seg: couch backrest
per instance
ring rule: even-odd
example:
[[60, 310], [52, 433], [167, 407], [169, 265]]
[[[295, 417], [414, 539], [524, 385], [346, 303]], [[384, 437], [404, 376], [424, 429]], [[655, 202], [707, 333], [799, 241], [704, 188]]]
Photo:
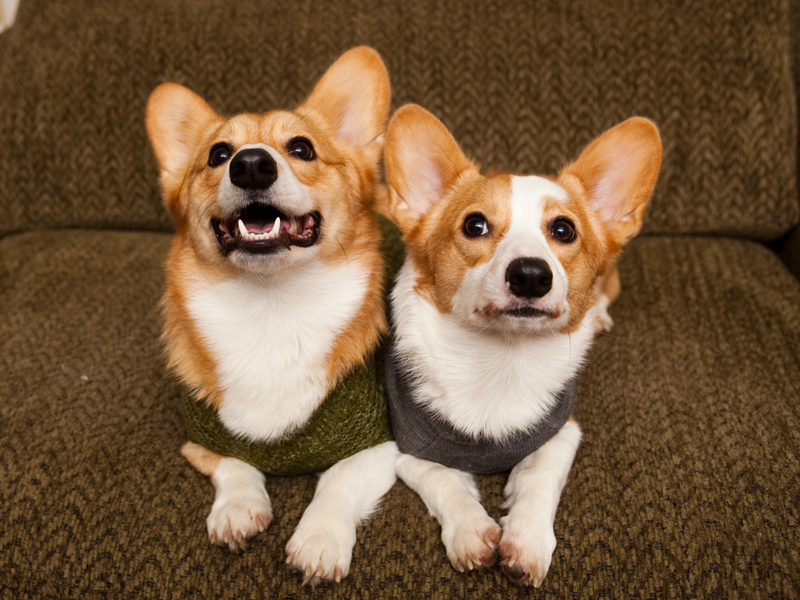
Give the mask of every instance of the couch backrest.
[[4, 41], [9, 53], [0, 71], [0, 233], [51, 227], [170, 229], [157, 189], [157, 171], [144, 128], [144, 108], [149, 92], [162, 81], [173, 81], [189, 86], [222, 112], [260, 111], [299, 103], [323, 71], [344, 50], [360, 43], [374, 46], [384, 57], [393, 81], [394, 106], [417, 101], [440, 117], [471, 156], [487, 166], [534, 173], [553, 173], [603, 130], [632, 115], [649, 116], [660, 125], [665, 149], [662, 175], [645, 223], [645, 233], [720, 234], [776, 239], [800, 219], [796, 198], [795, 123], [790, 58], [788, 3], [784, 0], [686, 2], [674, 0], [613, 3], [595, 1], [367, 0], [304, 3], [279, 0], [130, 0], [121, 4], [90, 0], [22, 0], [16, 25]]

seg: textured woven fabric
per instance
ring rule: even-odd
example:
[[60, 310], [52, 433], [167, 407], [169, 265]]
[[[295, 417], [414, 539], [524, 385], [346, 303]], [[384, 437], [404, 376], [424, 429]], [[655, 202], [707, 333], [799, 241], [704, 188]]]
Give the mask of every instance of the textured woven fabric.
[[466, 472], [488, 474], [509, 471], [524, 458], [534, 452], [557, 433], [570, 417], [576, 401], [576, 379], [571, 380], [557, 397], [548, 413], [532, 427], [518, 431], [501, 440], [485, 437], [478, 438], [461, 432], [442, 416], [415, 400], [415, 378], [402, 368], [402, 360], [397, 353], [394, 337], [390, 337], [386, 344], [385, 363], [386, 400], [391, 431], [401, 452]]
[[[169, 236], [160, 234], [74, 231], [11, 236], [0, 244], [0, 598], [349, 598], [492, 598], [530, 598], [533, 592], [512, 586], [498, 569], [461, 575], [450, 567], [440, 540], [440, 529], [415, 494], [398, 482], [369, 522], [359, 529], [350, 575], [339, 586], [325, 586], [312, 593], [285, 565], [284, 547], [314, 493], [315, 477], [267, 477], [276, 519], [262, 541], [240, 556], [208, 544], [205, 521], [214, 496], [213, 486], [178, 454], [185, 435], [179, 412], [179, 385], [164, 371], [157, 306]], [[800, 536], [800, 285], [773, 254], [759, 244], [712, 238], [647, 238], [634, 240], [620, 260], [623, 294], [611, 310], [616, 329], [598, 341], [579, 380], [576, 415], [584, 434], [556, 518], [557, 547], [549, 575], [536, 598], [792, 598], [800, 587], [797, 541]], [[490, 516], [500, 518], [504, 476], [478, 476], [478, 483]]]
[[299, 475], [324, 471], [336, 463], [358, 452], [391, 440], [382, 377], [382, 355], [379, 351], [364, 366], [353, 370], [333, 389], [306, 424], [300, 428], [270, 443], [254, 442], [232, 435], [220, 421], [215, 410], [185, 390], [182, 394], [182, 413], [189, 440], [221, 455], [238, 458], [271, 475]]
[[360, 43], [374, 46], [384, 57], [392, 80], [394, 106], [417, 101], [441, 118], [469, 154], [486, 166], [531, 173], [554, 173], [605, 129], [636, 113], [656, 120], [665, 142], [662, 174], [644, 225], [649, 233], [725, 233], [774, 240], [797, 222], [794, 104], [790, 69], [788, 0], [683, 2], [679, 1], [610, 3], [591, 0], [504, 1], [344, 0], [335, 3], [240, 0], [232, 4], [208, 0], [139, 0], [121, 3], [96, 0], [24, 0], [8, 43], [11, 54], [0, 79], [0, 147], [11, 150], [0, 153], [0, 197], [8, 201], [0, 232], [70, 226], [169, 230], [169, 220], [160, 206], [155, 163], [146, 138], [143, 115], [147, 96], [160, 83], [171, 80], [191, 87], [223, 113], [288, 107], [302, 100], [323, 72], [341, 52]]

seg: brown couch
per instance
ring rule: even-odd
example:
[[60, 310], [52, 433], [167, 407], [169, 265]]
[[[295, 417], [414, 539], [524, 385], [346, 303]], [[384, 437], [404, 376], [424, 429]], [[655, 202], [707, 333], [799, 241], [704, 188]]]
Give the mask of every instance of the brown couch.
[[[800, 598], [800, 246], [796, 151], [795, 8], [785, 0], [654, 2], [424, 0], [312, 2], [180, 0], [22, 0], [15, 27], [0, 36], [0, 598], [566, 598]], [[165, 80], [188, 85], [222, 112], [259, 111], [295, 104], [340, 52], [359, 43], [374, 46], [385, 59], [393, 84], [393, 106], [416, 101], [439, 116], [471, 155], [487, 167], [552, 174], [604, 129], [632, 115], [645, 115], [660, 124], [664, 145], [663, 169], [642, 235], [627, 248], [620, 263], [624, 294], [611, 310], [617, 327], [599, 340], [580, 379], [576, 415], [585, 433], [555, 523], [558, 544], [545, 585], [537, 591], [512, 586], [498, 568], [461, 575], [451, 568], [439, 538], [439, 528], [415, 494], [398, 482], [371, 521], [359, 530], [350, 576], [342, 583], [309, 590], [284, 563], [284, 547], [314, 491], [314, 476], [268, 479], [276, 517], [265, 540], [240, 556], [209, 544], [204, 523], [213, 495], [212, 486], [177, 453], [184, 439], [176, 382], [164, 371], [158, 307], [171, 226], [158, 192], [156, 166], [145, 134], [143, 110], [150, 90]], [[490, 515], [500, 518], [504, 476], [481, 476], [478, 481]]]

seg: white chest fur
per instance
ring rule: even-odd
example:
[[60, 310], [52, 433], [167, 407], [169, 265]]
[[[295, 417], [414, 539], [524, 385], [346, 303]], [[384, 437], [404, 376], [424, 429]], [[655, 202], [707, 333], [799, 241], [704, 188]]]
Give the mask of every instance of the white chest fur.
[[325, 366], [325, 362], [337, 337], [353, 318], [361, 305], [367, 288], [368, 273], [352, 264], [335, 268], [313, 263], [271, 279], [241, 279], [200, 287], [190, 297], [189, 310], [216, 361], [223, 399], [219, 412], [220, 421], [233, 433], [255, 441], [269, 441], [295, 429], [307, 421], [326, 394], [329, 386]]
[[571, 334], [538, 335], [534, 337], [497, 334], [474, 329], [457, 320], [453, 315], [443, 314], [413, 291], [416, 274], [413, 264], [408, 259], [400, 273], [393, 295], [398, 350], [420, 378], [417, 400], [427, 405], [464, 433], [500, 439], [518, 430], [528, 428], [547, 415], [557, 394], [578, 371], [593, 340], [592, 315], [588, 315], [578, 330]]

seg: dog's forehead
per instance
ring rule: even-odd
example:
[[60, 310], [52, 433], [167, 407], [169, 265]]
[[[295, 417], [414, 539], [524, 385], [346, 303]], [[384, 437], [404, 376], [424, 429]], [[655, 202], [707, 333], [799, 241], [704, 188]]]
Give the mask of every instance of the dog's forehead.
[[545, 252], [547, 243], [542, 233], [542, 223], [548, 208], [555, 204], [564, 204], [569, 200], [569, 195], [566, 190], [552, 180], [539, 176], [513, 176], [511, 183], [511, 205], [512, 221], [504, 245], [527, 244], [533, 240], [541, 247], [539, 252]]
[[225, 137], [238, 144], [270, 143], [275, 140], [282, 140], [300, 125], [297, 116], [285, 111], [272, 111], [261, 114], [252, 114], [248, 113], [236, 115], [228, 120], [223, 126], [220, 132], [221, 136]]
[[564, 188], [548, 178], [537, 176], [513, 176], [512, 181], [511, 201], [515, 219], [527, 220], [540, 216], [547, 201], [552, 200], [561, 203], [566, 203], [569, 199], [569, 194]]

